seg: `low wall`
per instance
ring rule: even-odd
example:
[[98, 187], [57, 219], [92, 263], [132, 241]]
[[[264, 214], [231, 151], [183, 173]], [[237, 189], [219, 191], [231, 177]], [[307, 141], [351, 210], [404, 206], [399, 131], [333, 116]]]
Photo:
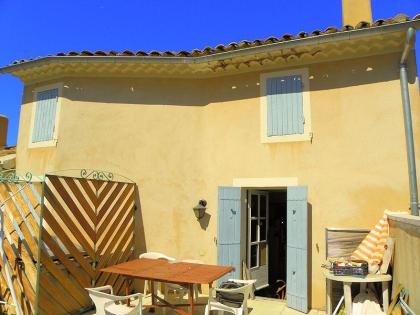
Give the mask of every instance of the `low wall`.
[[413, 216], [408, 214], [396, 213], [388, 214], [390, 226], [390, 234], [395, 240], [394, 264], [393, 275], [393, 292], [399, 283], [409, 290], [409, 305], [416, 314], [420, 314], [420, 217]]

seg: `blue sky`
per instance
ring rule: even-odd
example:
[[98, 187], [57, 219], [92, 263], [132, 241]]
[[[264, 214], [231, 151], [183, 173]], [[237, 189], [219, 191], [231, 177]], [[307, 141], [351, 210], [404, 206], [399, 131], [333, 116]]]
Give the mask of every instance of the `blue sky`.
[[[295, 34], [302, 31], [322, 30], [329, 26], [341, 26], [341, 0], [261, 0], [257, 1], [239, 0], [219, 0], [137, 1], [93, 0], [54, 1], [50, 0], [36, 1], [14, 1], [0, 0], [0, 65], [4, 66], [14, 60], [47, 55], [59, 52], [90, 50], [188, 50], [246, 39], [250, 40], [272, 36], [279, 36], [285, 33]], [[20, 105], [22, 94], [22, 83], [17, 79], [9, 75], [0, 75], [0, 113], [9, 117], [8, 145], [16, 144]], [[412, 17], [420, 12], [420, 0], [372, 0], [373, 19], [392, 17], [399, 13], [404, 13]]]

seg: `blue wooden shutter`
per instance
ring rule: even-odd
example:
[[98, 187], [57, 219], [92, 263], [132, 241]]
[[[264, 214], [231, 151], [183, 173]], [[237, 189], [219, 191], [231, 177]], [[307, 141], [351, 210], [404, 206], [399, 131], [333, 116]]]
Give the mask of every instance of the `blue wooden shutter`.
[[53, 140], [55, 125], [58, 93], [58, 89], [52, 89], [37, 93], [36, 103], [36, 107], [33, 131], [32, 136], [32, 142], [37, 142]]
[[274, 78], [268, 78], [267, 83], [267, 136], [277, 136], [297, 134], [304, 134], [304, 128], [303, 100], [302, 89], [302, 79], [300, 75], [289, 76]]
[[241, 230], [241, 189], [238, 187], [219, 187], [218, 196], [218, 234], [217, 243], [218, 265], [226, 265], [235, 267], [235, 271], [220, 279], [219, 282], [227, 280], [229, 278], [241, 279], [241, 261], [240, 252]]
[[295, 187], [288, 187], [287, 192], [287, 305], [292, 308], [302, 312], [308, 313], [308, 270], [311, 266], [308, 266], [308, 218], [307, 195], [307, 186], [297, 186]]

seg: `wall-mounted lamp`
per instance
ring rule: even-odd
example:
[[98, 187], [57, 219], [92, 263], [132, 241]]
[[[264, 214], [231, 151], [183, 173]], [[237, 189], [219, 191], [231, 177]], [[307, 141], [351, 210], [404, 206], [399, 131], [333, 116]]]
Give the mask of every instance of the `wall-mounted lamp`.
[[199, 221], [204, 215], [206, 210], [207, 201], [205, 200], [199, 200], [198, 204], [194, 207], [193, 208], [195, 215]]

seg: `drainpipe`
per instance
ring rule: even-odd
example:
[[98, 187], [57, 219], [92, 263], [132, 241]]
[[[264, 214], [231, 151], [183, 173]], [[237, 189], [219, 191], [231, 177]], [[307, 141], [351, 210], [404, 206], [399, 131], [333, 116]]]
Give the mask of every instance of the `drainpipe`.
[[408, 84], [407, 61], [415, 42], [415, 38], [416, 30], [411, 27], [407, 31], [407, 37], [403, 53], [402, 54], [400, 62], [400, 79], [402, 98], [405, 131], [407, 154], [409, 173], [410, 199], [410, 204], [411, 214], [417, 216], [419, 215], [417, 182], [416, 172], [415, 153], [413, 135], [413, 131], [409, 93]]

